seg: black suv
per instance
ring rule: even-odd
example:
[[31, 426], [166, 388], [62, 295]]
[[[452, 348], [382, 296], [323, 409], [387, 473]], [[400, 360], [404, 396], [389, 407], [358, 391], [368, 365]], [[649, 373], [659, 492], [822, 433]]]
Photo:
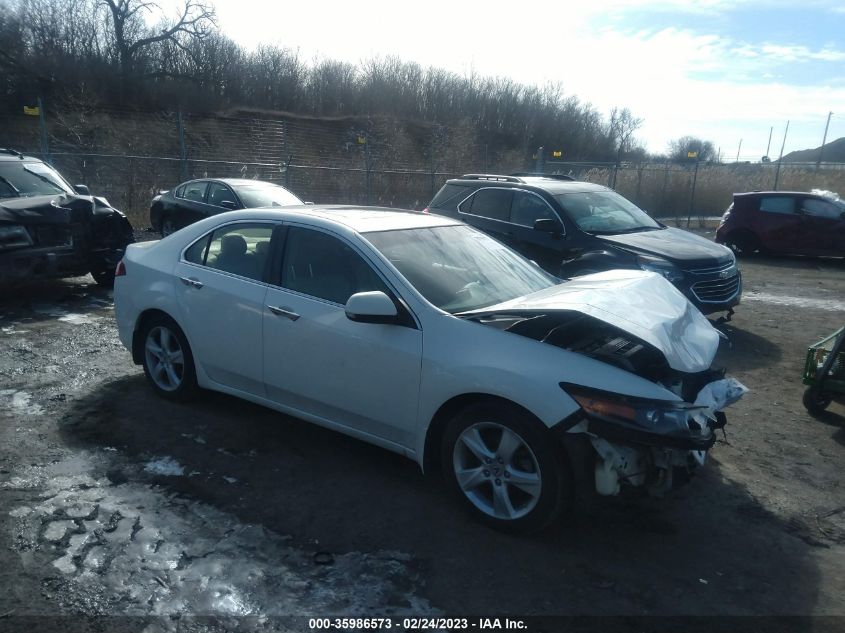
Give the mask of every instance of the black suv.
[[36, 276], [69, 277], [91, 273], [97, 283], [109, 287], [113, 284], [116, 265], [122, 257], [126, 246], [134, 240], [131, 224], [123, 213], [111, 207], [104, 198], [91, 196], [84, 185], [71, 186], [59, 173], [39, 159], [6, 149], [0, 149], [0, 284], [27, 279]]
[[641, 269], [658, 273], [674, 284], [704, 314], [731, 310], [741, 301], [741, 277], [731, 250], [688, 232], [661, 224], [635, 205], [609, 188], [591, 183], [574, 181], [569, 176], [501, 175], [471, 174], [447, 181], [431, 202], [426, 211], [459, 219], [486, 232], [524, 255], [552, 274], [566, 278], [612, 269]]

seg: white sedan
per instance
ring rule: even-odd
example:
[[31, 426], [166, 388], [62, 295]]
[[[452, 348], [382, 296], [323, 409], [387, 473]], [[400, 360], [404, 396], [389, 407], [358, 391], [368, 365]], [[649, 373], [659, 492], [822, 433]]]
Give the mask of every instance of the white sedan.
[[492, 526], [516, 532], [535, 531], [551, 522], [582, 488], [606, 495], [618, 494], [621, 487], [642, 486], [659, 495], [701, 464], [725, 418], [719, 410], [741, 395], [742, 387], [710, 369], [720, 335], [671, 284], [652, 272], [612, 271], [562, 282], [485, 234], [448, 218], [398, 210], [309, 206], [227, 212], [202, 220], [159, 241], [130, 245], [116, 272], [115, 309], [120, 338], [160, 396], [179, 400], [195, 395], [199, 387], [234, 395], [368, 441], [416, 460], [427, 471], [440, 469], [470, 511]]

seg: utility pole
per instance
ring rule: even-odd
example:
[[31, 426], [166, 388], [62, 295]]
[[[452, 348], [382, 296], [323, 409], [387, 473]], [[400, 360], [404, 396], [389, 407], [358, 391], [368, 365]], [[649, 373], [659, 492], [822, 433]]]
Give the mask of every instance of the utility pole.
[[738, 149], [736, 158], [735, 162], [738, 163], [743, 139], [740, 139]]
[[779, 176], [785, 143], [788, 132], [789, 126], [789, 121], [787, 121], [781, 149], [776, 170], [774, 185], [774, 190], [777, 191], [778, 189]]
[[771, 142], [773, 131], [773, 126], [771, 126], [770, 128], [769, 141], [768, 139], [767, 149], [765, 155], [767, 157], [769, 157], [769, 154]]
[[828, 131], [830, 120], [833, 113], [829, 112], [824, 132], [822, 144], [820, 148], [819, 156], [817, 162], [816, 166], [816, 170], [818, 170], [822, 161], [822, 157]]

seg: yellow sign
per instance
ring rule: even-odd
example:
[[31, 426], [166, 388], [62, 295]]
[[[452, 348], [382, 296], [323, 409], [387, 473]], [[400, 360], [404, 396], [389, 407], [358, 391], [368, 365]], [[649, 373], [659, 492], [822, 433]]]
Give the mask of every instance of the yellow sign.
[[360, 136], [357, 137], [357, 142], [359, 145], [363, 145], [366, 144], [366, 137]]
[[32, 116], [40, 116], [40, 110], [38, 106], [32, 106], [34, 107], [27, 106], [23, 107], [24, 114]]
[[696, 151], [688, 151], [688, 158], [696, 158], [698, 154], [698, 152]]
[[562, 157], [562, 151], [560, 150], [557, 150], [553, 151], [553, 156], [554, 158], [558, 158]]

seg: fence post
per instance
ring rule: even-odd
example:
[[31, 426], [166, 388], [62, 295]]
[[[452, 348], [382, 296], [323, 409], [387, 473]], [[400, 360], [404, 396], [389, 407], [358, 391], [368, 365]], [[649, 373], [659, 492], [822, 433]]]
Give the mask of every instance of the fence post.
[[696, 160], [695, 165], [694, 175], [692, 184], [689, 205], [689, 209], [687, 221], [686, 228], [690, 227], [691, 218], [693, 211], [695, 195], [697, 179], [697, 175], [699, 167], [699, 162], [700, 161]]
[[371, 160], [369, 138], [366, 138], [364, 149], [365, 157], [365, 204], [370, 206], [371, 186]]
[[188, 179], [187, 159], [187, 153], [184, 134], [184, 126], [182, 112], [180, 107], [177, 113], [177, 122], [180, 150], [180, 165], [181, 181], [184, 181]]
[[544, 173], [545, 159], [544, 154], [544, 150], [545, 152], [543, 145], [537, 149], [537, 157], [535, 167], [535, 171], [538, 173]]
[[285, 188], [290, 189], [290, 173], [293, 156], [290, 154], [287, 161], [285, 165]]
[[37, 103], [39, 114], [40, 140], [40, 147], [41, 153], [47, 163], [52, 165], [49, 147], [49, 140], [47, 132], [45, 114], [43, 102], [40, 96], [37, 99]]
[[667, 162], [664, 171], [664, 178], [659, 207], [662, 215], [665, 211], [665, 200], [668, 181], [669, 166]]

